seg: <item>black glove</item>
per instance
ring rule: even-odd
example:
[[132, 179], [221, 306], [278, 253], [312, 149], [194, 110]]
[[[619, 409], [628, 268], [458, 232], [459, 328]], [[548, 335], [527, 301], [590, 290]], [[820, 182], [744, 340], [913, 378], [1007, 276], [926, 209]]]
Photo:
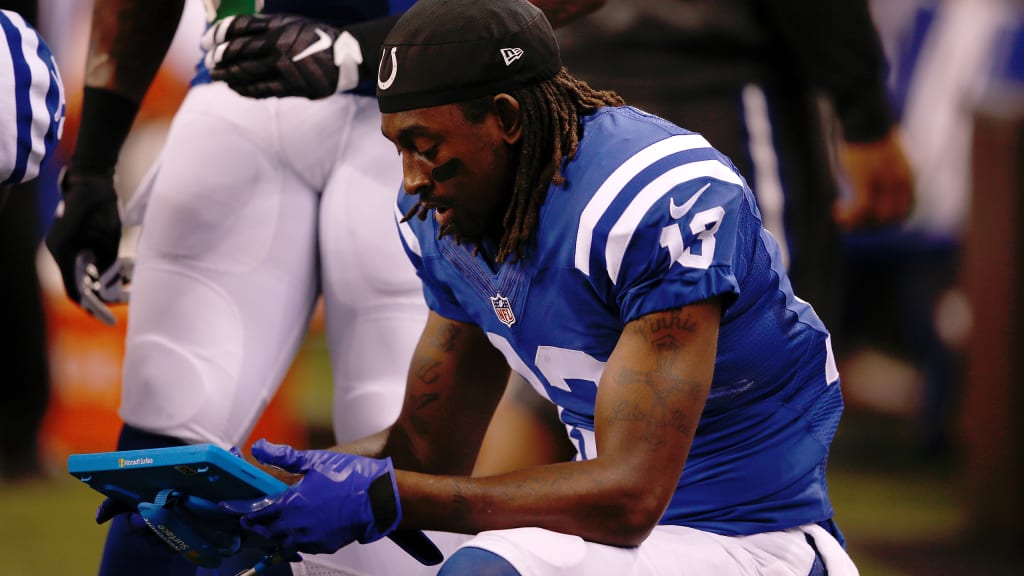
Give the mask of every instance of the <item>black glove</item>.
[[270, 15], [241, 15], [228, 17], [214, 23], [203, 37], [202, 44], [207, 51], [205, 62], [214, 80], [225, 81], [230, 87], [243, 96], [260, 98], [269, 97], [298, 96], [317, 99], [355, 88], [359, 81], [359, 66], [364, 60], [359, 42], [349, 33], [311, 19], [289, 15], [274, 14]]
[[113, 316], [100, 301], [113, 301], [100, 296], [99, 279], [105, 272], [115, 270], [115, 264], [119, 264], [117, 258], [122, 229], [118, 200], [114, 187], [112, 171], [87, 171], [77, 172], [72, 169], [61, 174], [60, 183], [63, 200], [58, 207], [56, 217], [44, 242], [58, 264], [67, 296], [92, 314], [109, 324], [114, 324]]

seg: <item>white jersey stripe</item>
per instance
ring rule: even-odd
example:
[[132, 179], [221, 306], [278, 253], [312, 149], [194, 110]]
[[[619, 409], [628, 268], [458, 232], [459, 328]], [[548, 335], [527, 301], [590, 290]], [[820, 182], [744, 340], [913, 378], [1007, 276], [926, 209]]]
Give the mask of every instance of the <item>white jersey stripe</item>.
[[[619, 272], [628, 244], [641, 221], [655, 203], [662, 199], [666, 193], [674, 187], [699, 178], [711, 178], [742, 186], [742, 180], [733, 170], [718, 160], [705, 160], [688, 163], [677, 167], [663, 174], [643, 188], [635, 197], [611, 229], [605, 251], [605, 255], [609, 276], [613, 284], [617, 283]], [[665, 208], [670, 209], [667, 202]]]
[[789, 252], [784, 218], [785, 196], [773, 139], [772, 126], [765, 94], [757, 85], [751, 84], [743, 89], [742, 96], [744, 119], [749, 136], [748, 146], [754, 168], [754, 192], [764, 225], [778, 243], [784, 266], [788, 270], [789, 262]]
[[576, 240], [575, 267], [589, 277], [590, 253], [594, 229], [601, 217], [624, 186], [643, 170], [652, 164], [668, 156], [682, 151], [710, 147], [706, 139], [698, 134], [686, 134], [673, 136], [657, 142], [645, 148], [624, 162], [607, 178], [588, 203], [581, 215]]
[[18, 13], [0, 10], [0, 183], [15, 183], [30, 180], [38, 176], [40, 165], [56, 144], [63, 128], [65, 103], [62, 81], [49, 49], [34, 29]]
[[[17, 94], [13, 60], [6, 31], [0, 22], [0, 53], [0, 112], [0, 183], [5, 182], [11, 175], [16, 166], [16, 160], [20, 140], [18, 136], [17, 110], [15, 100]], [[0, 20], [8, 17], [6, 12], [0, 12]]]
[[40, 166], [46, 155], [46, 149], [45, 138], [51, 124], [51, 116], [46, 100], [51, 84], [50, 71], [46, 63], [38, 57], [39, 41], [39, 35], [31, 33], [23, 33], [21, 37], [22, 41], [22, 51], [31, 74], [31, 86], [29, 98], [32, 118], [31, 125], [31, 150], [23, 179], [25, 181], [35, 178], [38, 174]]

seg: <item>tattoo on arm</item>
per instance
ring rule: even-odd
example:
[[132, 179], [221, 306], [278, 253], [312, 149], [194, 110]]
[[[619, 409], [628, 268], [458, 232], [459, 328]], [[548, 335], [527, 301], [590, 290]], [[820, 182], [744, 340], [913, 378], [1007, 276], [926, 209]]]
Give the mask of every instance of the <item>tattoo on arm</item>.
[[454, 324], [450, 324], [445, 327], [444, 331], [434, 342], [440, 349], [446, 352], [451, 352], [455, 350], [457, 340], [461, 335], [463, 329], [459, 326]]
[[648, 370], [622, 369], [610, 376], [618, 387], [627, 388], [644, 385], [648, 397], [642, 404], [633, 398], [623, 398], [612, 410], [610, 417], [611, 422], [646, 422], [646, 429], [642, 439], [652, 451], [664, 445], [667, 432], [684, 433], [691, 428], [690, 418], [683, 411], [669, 408], [672, 404], [671, 399], [680, 394], [689, 395], [702, 388], [702, 383], [676, 374], [674, 370], [674, 355], [687, 345], [677, 337], [678, 332], [694, 333], [697, 329], [696, 323], [689, 314], [682, 311], [674, 311], [651, 318], [646, 318], [631, 324], [629, 329], [646, 340], [654, 350], [655, 366]]
[[441, 377], [440, 370], [441, 362], [433, 358], [418, 358], [415, 372], [415, 376], [418, 381], [426, 385], [432, 385], [438, 382]]
[[409, 421], [416, 433], [422, 436], [428, 435], [430, 430], [428, 420], [422, 416], [422, 412], [440, 399], [440, 394], [422, 394], [411, 398], [413, 409], [409, 416]]
[[[455, 350], [457, 346], [458, 339], [462, 331], [461, 327], [455, 324], [448, 324], [437, 334], [433, 335], [430, 341], [433, 346], [427, 348], [413, 359], [413, 377], [417, 383], [430, 388], [442, 381], [444, 377], [444, 365], [443, 356]], [[425, 435], [429, 433], [429, 418], [424, 417], [424, 412], [441, 400], [441, 394], [436, 392], [418, 394], [410, 397], [410, 405], [412, 409], [409, 415], [410, 423], [417, 434]]]

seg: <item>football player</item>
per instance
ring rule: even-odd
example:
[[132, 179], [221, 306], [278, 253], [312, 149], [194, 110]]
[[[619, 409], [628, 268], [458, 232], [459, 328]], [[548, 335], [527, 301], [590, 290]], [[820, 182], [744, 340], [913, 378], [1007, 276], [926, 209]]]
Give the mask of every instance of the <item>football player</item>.
[[[448, 554], [439, 575], [741, 574], [856, 575], [833, 516], [825, 472], [843, 401], [828, 331], [809, 305], [793, 294], [776, 240], [764, 229], [754, 196], [732, 163], [699, 135], [626, 105], [615, 93], [593, 89], [564, 70], [552, 30], [540, 11], [524, 0], [421, 0], [396, 23], [381, 52], [377, 87], [383, 132], [403, 158], [403, 189], [397, 200], [403, 243], [423, 282], [430, 314], [409, 369], [405, 401], [399, 419], [385, 432], [334, 449], [302, 451], [260, 441], [252, 449], [258, 460], [306, 476], [279, 497], [234, 505], [245, 525], [289, 550], [348, 552], [350, 573], [419, 574], [406, 558], [380, 559], [376, 541], [399, 527], [444, 531], [436, 540]], [[577, 453], [574, 460], [482, 477], [470, 475], [477, 449], [512, 370], [555, 404]]]
[[7, 303], [0, 315], [0, 365], [5, 366], [0, 388], [4, 400], [0, 405], [0, 480], [21, 481], [41, 474], [39, 434], [49, 400], [48, 361], [46, 350], [46, 325], [35, 261], [39, 238], [38, 197], [38, 176], [55, 149], [64, 127], [65, 113], [64, 89], [59, 69], [46, 42], [30, 23], [37, 13], [34, 2], [6, 2], [6, 6], [16, 6], [17, 10], [0, 10], [0, 266], [4, 279], [0, 292], [0, 300]]

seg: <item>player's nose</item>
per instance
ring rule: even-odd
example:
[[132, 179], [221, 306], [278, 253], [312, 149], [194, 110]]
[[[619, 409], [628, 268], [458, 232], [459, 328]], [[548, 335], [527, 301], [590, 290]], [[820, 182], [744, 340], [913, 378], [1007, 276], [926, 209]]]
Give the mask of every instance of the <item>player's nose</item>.
[[429, 167], [425, 165], [422, 159], [416, 158], [415, 155], [410, 154], [408, 155], [403, 155], [403, 187], [408, 194], [419, 194], [421, 190], [428, 189], [432, 184]]

